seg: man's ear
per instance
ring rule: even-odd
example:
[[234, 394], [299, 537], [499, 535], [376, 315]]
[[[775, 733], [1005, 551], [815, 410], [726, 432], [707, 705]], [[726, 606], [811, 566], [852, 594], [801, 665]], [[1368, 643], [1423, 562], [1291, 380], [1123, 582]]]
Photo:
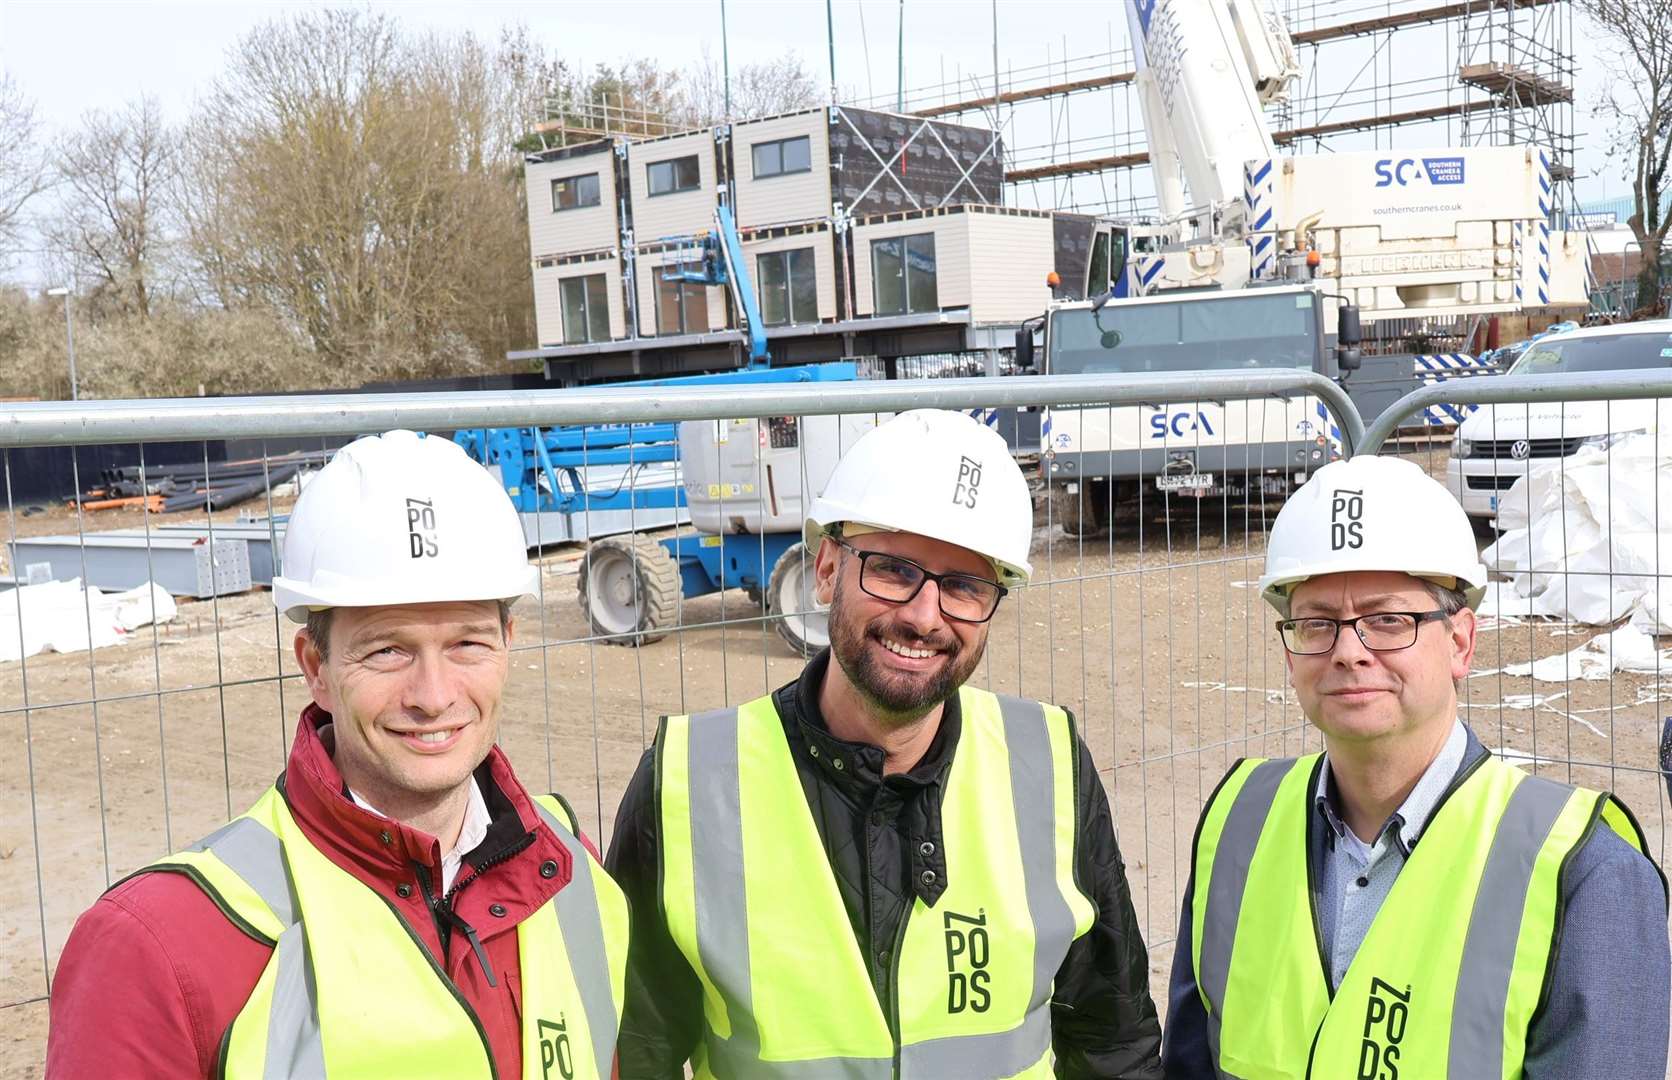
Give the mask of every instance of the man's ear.
[[1478, 621], [1472, 609], [1464, 608], [1449, 616], [1450, 635], [1453, 651], [1451, 674], [1454, 682], [1466, 679], [1470, 673], [1473, 655], [1477, 644]]
[[293, 643], [294, 651], [297, 661], [314, 702], [319, 708], [328, 713], [334, 713], [334, 696], [323, 673], [326, 661], [305, 627], [297, 631]]
[[822, 606], [827, 607], [833, 602], [836, 579], [839, 572], [842, 550], [830, 537], [826, 536], [821, 539], [815, 558], [814, 572], [815, 578], [814, 588], [816, 601]]

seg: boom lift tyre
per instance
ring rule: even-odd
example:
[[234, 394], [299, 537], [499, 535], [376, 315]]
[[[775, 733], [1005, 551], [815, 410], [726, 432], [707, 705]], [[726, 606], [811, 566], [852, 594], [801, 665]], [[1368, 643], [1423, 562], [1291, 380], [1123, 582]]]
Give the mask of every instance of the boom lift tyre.
[[768, 614], [778, 616], [774, 624], [781, 637], [799, 655], [808, 657], [829, 644], [827, 613], [818, 609], [814, 595], [814, 556], [802, 542], [797, 542], [783, 553], [774, 566], [767, 589], [765, 607]]
[[608, 637], [612, 643], [638, 646], [661, 640], [675, 621], [682, 590], [679, 566], [669, 549], [642, 533], [598, 539], [591, 543], [583, 560], [577, 586], [580, 605], [586, 613], [594, 633]]

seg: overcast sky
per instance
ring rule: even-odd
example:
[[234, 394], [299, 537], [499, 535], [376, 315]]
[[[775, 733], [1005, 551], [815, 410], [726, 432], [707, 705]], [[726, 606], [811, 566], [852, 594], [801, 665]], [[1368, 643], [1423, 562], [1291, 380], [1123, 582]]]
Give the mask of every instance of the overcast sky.
[[[164, 2], [160, 0], [0, 0], [0, 64], [37, 103], [41, 117], [52, 127], [66, 128], [90, 108], [115, 109], [145, 93], [157, 97], [170, 119], [185, 120], [239, 38], [274, 17], [327, 4], [292, 0]], [[482, 0], [448, 3], [372, 0], [364, 6], [397, 14], [407, 26], [447, 32], [469, 30], [491, 40], [503, 26], [521, 23], [562, 57], [585, 64], [642, 55], [678, 67], [698, 58], [705, 44], [717, 59], [720, 52], [720, 0]], [[1097, 53], [1126, 44], [1122, 0], [999, 0], [996, 17], [1002, 69], [1015, 70]], [[994, 13], [992, 0], [905, 0], [904, 51], [907, 90], [962, 76], [991, 84]], [[733, 65], [772, 59], [794, 49], [822, 82], [828, 74], [824, 0], [726, 0], [727, 30]], [[896, 0], [834, 0], [837, 83], [864, 96], [892, 94], [895, 86], [900, 5]], [[1072, 109], [1021, 114], [1025, 123], [1057, 125], [1056, 139], [1111, 127], [1107, 93], [1076, 96]], [[1591, 135], [1578, 159], [1581, 200], [1628, 194], [1620, 176], [1594, 176], [1603, 165], [1599, 134]], [[1367, 62], [1408, 65], [1432, 45], [1421, 29], [1400, 34], [1396, 49], [1378, 50], [1368, 38], [1360, 42]], [[1580, 63], [1578, 128], [1587, 129], [1597, 64]], [[1040, 147], [1053, 133], [1037, 129], [1006, 132], [1014, 152]], [[1445, 131], [1412, 133], [1397, 145], [1437, 145], [1445, 141]], [[1343, 71], [1360, 65], [1347, 47], [1333, 55]]]

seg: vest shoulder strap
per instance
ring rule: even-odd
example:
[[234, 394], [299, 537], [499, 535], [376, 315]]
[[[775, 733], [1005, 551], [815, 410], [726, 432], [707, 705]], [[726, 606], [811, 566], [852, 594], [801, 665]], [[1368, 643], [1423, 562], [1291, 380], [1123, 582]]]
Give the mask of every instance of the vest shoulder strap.
[[564, 796], [555, 792], [535, 795], [531, 798], [537, 809], [543, 811], [542, 816], [548, 819], [548, 824], [565, 828], [570, 833], [578, 837], [580, 833], [578, 817], [572, 806]]
[[1598, 816], [1612, 830], [1645, 857], [1655, 869], [1663, 889], [1663, 899], [1669, 898], [1668, 881], [1665, 873], [1649, 853], [1649, 846], [1643, 829], [1630, 809], [1613, 792], [1602, 792], [1598, 800]]
[[290, 877], [280, 834], [290, 814], [277, 787], [265, 792], [247, 812], [187, 848], [149, 864], [122, 880], [153, 872], [174, 872], [191, 878], [239, 930], [264, 945], [274, 946], [285, 929], [297, 922]]

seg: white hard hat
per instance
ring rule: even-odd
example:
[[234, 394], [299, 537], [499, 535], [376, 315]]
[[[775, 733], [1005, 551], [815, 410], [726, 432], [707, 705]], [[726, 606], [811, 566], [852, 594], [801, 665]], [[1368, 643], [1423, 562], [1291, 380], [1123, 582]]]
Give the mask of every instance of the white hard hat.
[[520, 518], [499, 481], [450, 440], [399, 430], [359, 439], [338, 451], [305, 488], [291, 511], [284, 537], [282, 575], [272, 579], [274, 605], [296, 622], [305, 622], [309, 609], [377, 606], [452, 601], [511, 599], [536, 592], [539, 570], [528, 563]]
[[1032, 529], [1032, 503], [1027, 483], [1002, 437], [963, 413], [940, 410], [914, 410], [899, 415], [864, 434], [843, 456], [804, 524], [804, 538], [810, 551], [834, 524], [853, 523], [882, 530], [918, 534], [969, 549], [990, 559], [1003, 585], [1023, 585], [1032, 573], [1028, 558]]
[[1463, 591], [1471, 609], [1479, 603], [1487, 583], [1487, 570], [1480, 561], [1473, 531], [1464, 510], [1447, 490], [1412, 461], [1392, 457], [1360, 456], [1324, 465], [1288, 501], [1273, 523], [1268, 544], [1265, 571], [1259, 582], [1265, 600], [1283, 616], [1289, 616], [1289, 598], [1294, 586], [1314, 576], [1355, 571], [1392, 571], [1423, 578]]

